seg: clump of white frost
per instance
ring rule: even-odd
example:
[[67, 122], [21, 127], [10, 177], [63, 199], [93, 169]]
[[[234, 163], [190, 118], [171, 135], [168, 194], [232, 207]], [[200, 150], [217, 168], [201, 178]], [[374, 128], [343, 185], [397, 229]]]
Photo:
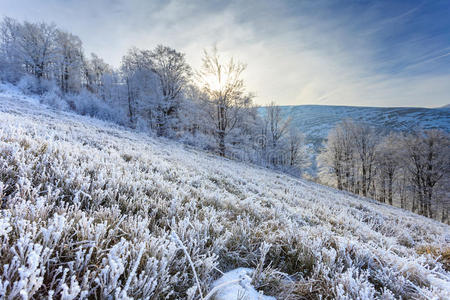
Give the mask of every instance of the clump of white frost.
[[207, 297], [209, 296], [214, 300], [275, 300], [275, 297], [266, 296], [259, 292], [252, 286], [251, 281], [251, 277], [254, 271], [253, 269], [245, 268], [238, 268], [223, 274], [220, 278], [213, 282], [212, 289]]

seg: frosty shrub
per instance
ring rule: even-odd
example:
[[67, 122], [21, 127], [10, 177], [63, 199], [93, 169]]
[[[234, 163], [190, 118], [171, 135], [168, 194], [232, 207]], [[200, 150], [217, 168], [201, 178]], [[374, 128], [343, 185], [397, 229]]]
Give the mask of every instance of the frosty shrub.
[[17, 86], [23, 93], [27, 94], [38, 93], [40, 90], [40, 88], [38, 80], [36, 77], [29, 75], [25, 75], [18, 81]]
[[102, 120], [114, 121], [117, 123], [122, 123], [122, 119], [118, 111], [109, 106], [105, 101], [100, 99], [95, 95], [83, 89], [79, 94], [67, 95], [67, 100], [70, 105], [76, 112], [80, 114], [98, 118]]
[[60, 110], [69, 110], [70, 108], [68, 104], [57, 89], [52, 89], [45, 93], [40, 97], [41, 103], [48, 105]]
[[[216, 296], [210, 294], [221, 282], [215, 282], [223, 273], [240, 268], [250, 268], [245, 281], [246, 290], [257, 290], [277, 299], [390, 299], [398, 298], [445, 299], [450, 298], [448, 260], [441, 259], [447, 252], [449, 226], [394, 207], [363, 199], [306, 181], [246, 164], [228, 160], [190, 149], [171, 141], [154, 139], [142, 134], [131, 132], [112, 124], [68, 113], [56, 112], [25, 100], [1, 98], [0, 107], [0, 299], [199, 299], [206, 296], [210, 299], [234, 292], [218, 291]], [[72, 99], [77, 109], [88, 115], [98, 114], [97, 107], [83, 102], [89, 95]], [[238, 286], [235, 281], [226, 286]]]

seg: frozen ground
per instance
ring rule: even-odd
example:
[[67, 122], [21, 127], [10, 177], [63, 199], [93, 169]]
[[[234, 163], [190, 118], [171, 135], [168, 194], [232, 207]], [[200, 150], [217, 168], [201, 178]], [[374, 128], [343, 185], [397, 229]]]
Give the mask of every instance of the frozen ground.
[[[199, 299], [209, 297], [225, 272], [251, 269], [248, 276], [239, 281], [239, 286], [280, 299], [328, 298], [349, 299], [397, 298], [450, 299], [450, 226], [405, 211], [250, 165], [227, 160], [168, 141], [151, 138], [108, 123], [43, 107], [36, 101], [4, 88], [0, 94], [0, 298], [34, 298], [77, 299], [81, 298], [156, 299]], [[231, 290], [219, 290], [210, 299], [218, 299]]]

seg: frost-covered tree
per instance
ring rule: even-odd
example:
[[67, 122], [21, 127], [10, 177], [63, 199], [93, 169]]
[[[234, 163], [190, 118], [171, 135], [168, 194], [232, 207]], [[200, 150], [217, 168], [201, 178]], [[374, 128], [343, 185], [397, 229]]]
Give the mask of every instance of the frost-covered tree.
[[[440, 218], [444, 222], [448, 222], [449, 198], [450, 191], [448, 185], [450, 174], [450, 139], [447, 133], [437, 130], [416, 131], [405, 136], [399, 133], [391, 133], [380, 139], [378, 134], [370, 127], [350, 121], [343, 121], [330, 131], [325, 147], [319, 156], [320, 172], [322, 182], [330, 183], [338, 188], [366, 196], [370, 196], [393, 205], [395, 199], [398, 199], [402, 208], [408, 208], [430, 218]], [[438, 208], [441, 209], [440, 216], [436, 215]]]
[[322, 169], [322, 176], [327, 177], [331, 175], [335, 184], [338, 189], [351, 191], [354, 190], [358, 192], [359, 188], [355, 188], [356, 183], [355, 179], [356, 175], [355, 168], [355, 151], [352, 139], [353, 139], [352, 130], [354, 126], [352, 120], [344, 120], [329, 132], [324, 150], [318, 155], [319, 163]]
[[45, 92], [44, 85], [48, 82], [55, 82], [63, 93], [75, 92], [79, 92], [81, 87], [82, 69], [82, 42], [78, 37], [72, 34], [58, 29], [54, 24], [25, 22], [21, 23], [11, 18], [4, 18], [0, 26], [1, 30], [0, 58], [5, 66], [3, 73], [7, 80], [16, 82], [22, 77], [27, 74], [36, 78], [38, 85], [34, 91], [39, 92]]
[[[417, 202], [413, 204], [413, 210], [418, 210], [420, 214], [433, 218], [433, 211], [432, 206], [434, 202], [439, 200], [438, 188], [440, 183], [445, 181], [450, 175], [450, 138], [448, 134], [438, 130], [427, 130], [413, 133], [407, 136], [404, 140], [403, 146], [405, 150], [405, 162], [409, 172], [411, 181], [414, 189]], [[445, 197], [448, 196], [448, 187], [444, 185], [439, 192]], [[448, 213], [448, 206], [443, 214]]]
[[[287, 163], [283, 161], [281, 155], [286, 146], [291, 152], [292, 141], [286, 141], [286, 143], [282, 143], [286, 135], [290, 125], [291, 119], [289, 118], [284, 118], [280, 107], [271, 102], [270, 104], [266, 106], [265, 114], [265, 120], [267, 128], [267, 142], [270, 149], [271, 154], [268, 161], [274, 165]], [[290, 161], [291, 158], [286, 158]], [[290, 162], [287, 162], [288, 163], [290, 166]]]
[[54, 42], [57, 35], [57, 31], [55, 25], [49, 25], [45, 23], [34, 23], [24, 22], [20, 28], [19, 39], [17, 45], [16, 43], [18, 54], [23, 60], [24, 65], [27, 72], [35, 75], [38, 80], [45, 78], [50, 80], [52, 68], [54, 67], [53, 63], [57, 54], [56, 44]]
[[287, 164], [292, 171], [299, 175], [304, 174], [305, 169], [309, 167], [311, 163], [311, 161], [308, 155], [306, 146], [305, 145], [305, 138], [299, 129], [291, 126], [288, 130], [286, 136], [286, 147], [288, 155], [288, 159]]
[[2, 40], [2, 58], [10, 69], [7, 74], [13, 79], [18, 79], [23, 74], [27, 73], [36, 77], [39, 82], [43, 79], [51, 79], [53, 74], [57, 51], [55, 41], [57, 34], [57, 30], [55, 25], [51, 25], [44, 23], [32, 23], [28, 22], [20, 23], [13, 19], [5, 17], [1, 25]]
[[191, 75], [191, 69], [185, 59], [185, 55], [167, 46], [158, 45], [150, 54], [151, 64], [151, 69], [157, 76], [159, 83], [158, 89], [159, 87], [160, 98], [156, 106], [156, 110], [157, 114], [156, 118], [157, 134], [159, 136], [167, 135], [168, 127], [177, 127], [174, 121], [177, 117], [179, 109], [182, 94], [188, 83]]
[[83, 59], [83, 66], [85, 85], [87, 89], [93, 93], [100, 95], [105, 101], [106, 97], [106, 91], [104, 90], [106, 82], [112, 77], [114, 72], [111, 66], [107, 64], [104, 60], [94, 53], [91, 53], [90, 59]]
[[358, 178], [358, 182], [360, 182], [361, 192], [363, 196], [367, 196], [369, 192], [373, 182], [374, 174], [374, 165], [376, 154], [377, 136], [375, 133], [373, 128], [363, 123], [359, 123], [349, 122], [349, 128], [351, 131], [351, 142], [353, 146], [357, 161], [360, 169]]
[[153, 114], [152, 116], [157, 81], [157, 79], [152, 70], [151, 53], [146, 50], [140, 50], [132, 47], [122, 59], [121, 71], [126, 87], [126, 98], [127, 108], [130, 124], [135, 127], [139, 116], [146, 118], [152, 127]]
[[75, 92], [79, 92], [82, 84], [81, 80], [83, 71], [82, 70], [83, 66], [82, 53], [82, 43], [79, 37], [67, 32], [57, 30], [55, 42], [56, 52], [55, 66], [56, 80], [59, 84], [60, 88], [63, 93]]
[[277, 147], [280, 140], [286, 133], [288, 130], [291, 120], [290, 118], [285, 118], [282, 116], [281, 107], [276, 105], [273, 101], [266, 108], [266, 120], [267, 120], [270, 137], [270, 143], [274, 149]]
[[153, 50], [142, 50], [135, 48], [130, 49], [127, 54], [123, 57], [121, 69], [127, 89], [127, 96], [128, 110], [131, 123], [135, 123], [137, 114], [148, 122], [152, 128], [155, 128], [158, 136], [168, 135], [168, 129], [176, 129], [176, 126], [180, 104], [182, 100], [183, 93], [187, 86], [190, 78], [191, 70], [189, 66], [186, 62], [183, 54], [171, 48], [159, 45]]
[[19, 41], [21, 37], [21, 24], [15, 20], [6, 16], [2, 21], [0, 25], [0, 76], [5, 80], [15, 83], [23, 76], [24, 72], [22, 59], [19, 54], [18, 47]]
[[396, 133], [391, 133], [383, 138], [377, 146], [376, 153], [376, 162], [375, 162], [378, 172], [377, 171], [379, 179], [378, 181], [381, 191], [380, 200], [384, 202], [388, 201], [392, 206], [393, 200], [394, 185], [397, 178], [397, 174], [400, 170], [401, 166], [401, 156], [402, 152], [401, 150], [402, 136]]
[[374, 178], [375, 170], [374, 166], [376, 154], [377, 136], [372, 128], [364, 124], [356, 123], [351, 120], [344, 120], [330, 131], [324, 150], [319, 156], [320, 164], [324, 170], [323, 175], [332, 174], [338, 188], [359, 194], [360, 193], [364, 196], [368, 196], [371, 189], [374, 189]]
[[218, 154], [225, 157], [226, 151], [226, 139], [230, 132], [238, 126], [243, 114], [247, 112], [252, 103], [252, 96], [246, 92], [244, 82], [242, 75], [246, 67], [245, 64], [236, 61], [232, 58], [225, 62], [220, 56], [216, 48], [210, 53], [204, 50], [203, 62], [202, 67], [199, 73], [199, 78], [208, 103], [209, 115], [214, 125], [215, 129], [214, 135], [217, 141]]

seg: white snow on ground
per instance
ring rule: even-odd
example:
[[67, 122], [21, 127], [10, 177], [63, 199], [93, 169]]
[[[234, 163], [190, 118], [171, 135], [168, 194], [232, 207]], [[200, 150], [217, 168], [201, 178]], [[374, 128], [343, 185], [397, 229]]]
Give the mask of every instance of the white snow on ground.
[[247, 300], [275, 300], [275, 297], [266, 296], [258, 292], [251, 284], [251, 277], [254, 271], [253, 269], [245, 268], [237, 268], [226, 273], [212, 284], [212, 288], [217, 290], [213, 297], [214, 300], [244, 299]]
[[[50, 294], [55, 298], [75, 299], [87, 297], [149, 299], [200, 299], [210, 292], [221, 273], [242, 267], [256, 269], [261, 266], [251, 285], [257, 290], [280, 299], [319, 298], [324, 296], [341, 299], [391, 299], [395, 298], [450, 299], [449, 247], [450, 226], [402, 210], [258, 167], [220, 158], [170, 141], [154, 139], [109, 123], [47, 108], [23, 96], [9, 94], [0, 98], [0, 298], [48, 298]], [[263, 259], [260, 250], [263, 243], [271, 246]], [[180, 243], [173, 242], [172, 233], [179, 237]], [[193, 266], [198, 274], [198, 284], [192, 271]]]
[[1, 83], [0, 81], [0, 97], [6, 98], [17, 99], [24, 101], [31, 102], [37, 104], [39, 103], [39, 99], [38, 96], [34, 95], [26, 95], [21, 92], [18, 87], [15, 86], [9, 83]]

